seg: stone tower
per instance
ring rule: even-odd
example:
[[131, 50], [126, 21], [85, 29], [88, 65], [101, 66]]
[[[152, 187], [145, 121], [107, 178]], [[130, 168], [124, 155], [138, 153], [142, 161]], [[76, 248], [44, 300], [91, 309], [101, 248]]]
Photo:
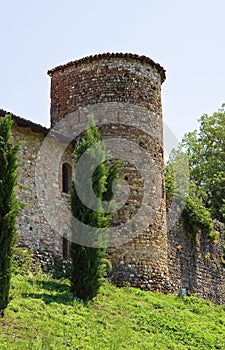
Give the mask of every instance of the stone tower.
[[164, 290], [168, 277], [167, 250], [166, 217], [166, 210], [164, 189], [163, 142], [162, 114], [161, 105], [161, 85], [165, 79], [165, 72], [163, 68], [148, 57], [131, 54], [113, 53], [107, 53], [88, 57], [62, 65], [48, 71], [51, 78], [51, 125], [53, 129], [60, 121], [67, 120], [67, 124], [63, 126], [70, 129], [75, 125], [80, 125], [87, 121], [88, 115], [92, 113], [101, 131], [102, 138], [106, 140], [112, 138], [119, 149], [116, 158], [123, 158], [123, 167], [124, 179], [129, 186], [129, 194], [121, 208], [114, 213], [113, 224], [116, 229], [112, 235], [112, 243], [108, 249], [108, 256], [112, 262], [113, 267], [110, 278], [118, 285], [130, 284], [144, 289], [159, 290]]

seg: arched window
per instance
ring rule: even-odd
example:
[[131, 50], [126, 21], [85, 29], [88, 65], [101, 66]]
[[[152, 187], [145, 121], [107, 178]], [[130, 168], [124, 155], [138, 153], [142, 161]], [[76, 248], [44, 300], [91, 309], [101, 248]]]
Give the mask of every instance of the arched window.
[[72, 180], [72, 169], [71, 165], [67, 163], [63, 163], [62, 166], [62, 192], [66, 193], [70, 193]]

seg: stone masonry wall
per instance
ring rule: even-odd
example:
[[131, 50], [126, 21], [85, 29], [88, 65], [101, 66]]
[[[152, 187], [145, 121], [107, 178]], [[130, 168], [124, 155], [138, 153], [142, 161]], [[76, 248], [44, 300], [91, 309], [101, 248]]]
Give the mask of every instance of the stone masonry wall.
[[[45, 135], [41, 132], [34, 132], [28, 127], [24, 128], [14, 124], [13, 129], [13, 137], [15, 142], [21, 142], [21, 149], [19, 155], [20, 164], [18, 169], [19, 175], [19, 179], [18, 195], [20, 200], [25, 203], [25, 208], [22, 210], [18, 219], [19, 235], [19, 244], [35, 250], [39, 249], [44, 250], [46, 249], [51, 251], [56, 255], [62, 255], [62, 234], [57, 233], [49, 222], [46, 216], [46, 213], [41, 206], [37, 193], [37, 177], [38, 175], [36, 166], [38, 154], [45, 137]], [[58, 177], [61, 176], [61, 166], [57, 174], [52, 174], [49, 170], [48, 177], [48, 181], [52, 188], [53, 187]], [[63, 156], [62, 163], [66, 161], [71, 161], [71, 150], [67, 150]], [[46, 169], [52, 160], [50, 156], [46, 161]], [[52, 206], [49, 206], [49, 210], [52, 210]], [[58, 191], [62, 191], [60, 187]]]
[[[63, 253], [63, 236], [68, 238], [68, 228], [64, 221], [69, 222], [69, 195], [62, 192], [62, 163], [69, 163], [73, 170], [74, 165], [72, 157], [74, 137], [79, 138], [87, 125], [88, 116], [92, 113], [105, 141], [112, 139], [117, 149], [117, 158], [123, 159], [123, 176], [129, 187], [130, 193], [126, 201], [120, 209], [113, 214], [112, 223], [116, 233], [110, 236], [110, 246], [107, 251], [107, 257], [112, 261], [113, 269], [109, 276], [110, 280], [118, 286], [129, 284], [147, 290], [155, 290], [177, 294], [182, 288], [186, 288], [188, 292], [221, 304], [225, 304], [225, 272], [223, 256], [225, 243], [223, 224], [216, 223], [215, 228], [218, 233], [218, 240], [214, 242], [204, 235], [194, 235], [181, 219], [166, 233], [166, 209], [164, 187], [161, 100], [161, 84], [165, 78], [165, 73], [162, 67], [147, 58], [129, 54], [104, 54], [69, 63], [49, 71], [51, 78], [51, 113], [53, 133], [46, 139], [47, 131], [36, 125], [29, 127], [32, 123], [16, 116], [13, 131], [14, 141], [21, 141], [18, 196], [26, 205], [18, 219], [20, 238], [18, 243], [37, 251], [47, 251], [61, 257]], [[139, 149], [145, 152], [146, 160], [134, 163], [140, 156]], [[43, 162], [39, 168], [39, 153], [42, 148]], [[121, 140], [130, 141], [130, 150], [125, 147]], [[142, 174], [149, 174], [144, 180]], [[136, 147], [132, 148], [133, 143]]]
[[52, 126], [62, 118], [80, 108], [98, 103], [111, 102], [131, 102], [137, 105], [142, 105], [156, 114], [161, 116], [161, 84], [165, 79], [165, 71], [160, 65], [155, 63], [148, 57], [129, 54], [99, 54], [101, 55], [92, 56], [60, 66], [48, 71], [48, 73], [51, 77], [51, 118]]
[[214, 243], [212, 239], [202, 234], [195, 235], [191, 232], [191, 228], [186, 226], [181, 218], [168, 233], [168, 265], [169, 269], [171, 286], [170, 292], [177, 294], [182, 288], [186, 288], [188, 293], [204, 298], [209, 299], [216, 303], [223, 304], [225, 303], [225, 265], [222, 263], [223, 259], [225, 242], [224, 231], [224, 225], [219, 223], [214, 223], [214, 228], [217, 232], [218, 238]]
[[[130, 189], [130, 195], [123, 207], [115, 214], [113, 220], [117, 232], [110, 237], [110, 246], [107, 257], [113, 262], [112, 281], [118, 285], [122, 285], [127, 282], [134, 286], [140, 287], [144, 289], [163, 290], [168, 277], [167, 258], [166, 213], [164, 186], [161, 95], [161, 84], [165, 78], [165, 73], [162, 67], [147, 58], [129, 54], [104, 54], [72, 62], [48, 71], [51, 78], [51, 122], [53, 128], [64, 135], [72, 137], [72, 132], [79, 125], [81, 131], [74, 133], [74, 137], [83, 131], [87, 123], [88, 115], [93, 114], [96, 122], [100, 128], [102, 137], [105, 141], [111, 138], [115, 139], [117, 158], [124, 160], [123, 165], [123, 172]], [[128, 149], [121, 141], [126, 139], [129, 143]], [[144, 151], [145, 157], [140, 157], [140, 149]], [[143, 172], [146, 175], [144, 181], [142, 177]], [[135, 162], [141, 158], [138, 164]]]

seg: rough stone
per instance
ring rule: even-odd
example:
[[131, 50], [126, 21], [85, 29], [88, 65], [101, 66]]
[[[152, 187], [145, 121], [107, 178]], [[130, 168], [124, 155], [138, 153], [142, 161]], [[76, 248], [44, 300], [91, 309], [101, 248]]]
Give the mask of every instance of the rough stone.
[[[68, 164], [71, 168], [71, 178], [73, 174], [74, 162], [72, 156], [75, 140], [69, 136], [77, 126], [81, 132], [75, 139], [79, 139], [87, 123], [88, 115], [93, 113], [103, 139], [125, 139], [137, 146], [132, 152], [122, 147], [119, 149], [122, 158], [125, 152], [130, 153], [130, 158], [123, 161], [122, 173], [130, 188], [130, 195], [122, 208], [115, 213], [112, 219], [112, 225], [119, 228], [112, 240], [112, 244], [107, 251], [107, 257], [111, 260], [113, 268], [108, 277], [112, 282], [119, 286], [131, 285], [142, 289], [177, 294], [184, 287], [189, 292], [221, 304], [225, 303], [225, 270], [221, 260], [224, 253], [224, 229], [219, 223], [215, 224], [215, 228], [219, 233], [219, 242], [212, 242], [205, 235], [194, 236], [180, 219], [170, 231], [166, 233], [166, 210], [164, 182], [162, 113], [161, 108], [161, 84], [165, 78], [165, 73], [162, 67], [146, 57], [128, 54], [103, 54], [72, 62], [49, 71], [51, 78], [51, 129], [47, 129], [30, 121], [14, 116], [13, 136], [15, 141], [22, 141], [20, 155], [18, 197], [27, 204], [18, 219], [20, 236], [19, 244], [28, 247], [37, 252], [36, 259], [43, 260], [39, 252], [43, 252], [46, 263], [51, 264], [52, 260], [51, 254], [58, 256], [68, 256], [68, 227], [62, 219], [71, 220], [66, 211], [60, 209], [62, 204], [69, 209], [69, 194], [63, 191], [63, 175], [62, 164]], [[43, 169], [37, 169], [40, 148], [46, 140], [46, 135], [51, 131], [51, 135], [46, 143], [46, 156]], [[119, 227], [137, 215], [144, 206], [146, 210], [137, 226], [134, 221], [132, 229], [123, 229]], [[139, 158], [138, 147], [145, 150], [152, 162], [142, 162], [135, 166], [135, 160]], [[48, 202], [40, 201], [38, 191], [49, 193]], [[145, 189], [149, 190], [148, 200], [144, 203]], [[145, 182], [142, 177], [142, 170], [149, 175]], [[57, 164], [56, 169], [51, 167], [52, 162]], [[58, 144], [53, 140], [60, 136]], [[129, 123], [124, 122], [129, 115]], [[153, 217], [145, 213], [151, 213], [152, 208]], [[0, 111], [0, 116], [4, 115], [4, 111]], [[136, 229], [137, 235], [133, 235]], [[121, 244], [121, 236], [124, 240]], [[64, 224], [60, 225], [61, 219]]]

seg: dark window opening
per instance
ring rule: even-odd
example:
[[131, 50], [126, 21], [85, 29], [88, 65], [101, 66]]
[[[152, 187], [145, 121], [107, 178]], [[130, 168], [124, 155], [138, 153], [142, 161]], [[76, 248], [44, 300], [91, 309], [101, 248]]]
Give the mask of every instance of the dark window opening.
[[62, 192], [67, 193], [69, 193], [71, 189], [72, 175], [72, 168], [69, 163], [65, 163], [63, 164], [62, 165]]
[[63, 258], [67, 260], [69, 259], [69, 240], [67, 238], [63, 237]]
[[162, 198], [166, 197], [165, 196], [165, 184], [163, 180], [162, 181]]

